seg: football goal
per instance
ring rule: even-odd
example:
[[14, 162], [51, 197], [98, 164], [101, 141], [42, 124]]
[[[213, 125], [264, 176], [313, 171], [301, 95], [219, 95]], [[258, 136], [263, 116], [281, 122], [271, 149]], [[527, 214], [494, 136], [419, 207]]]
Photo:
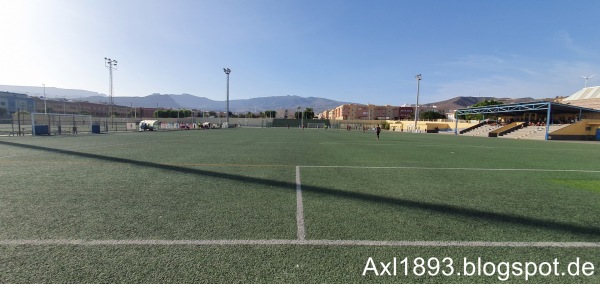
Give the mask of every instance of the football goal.
[[307, 123], [307, 128], [313, 128], [320, 129], [324, 129], [326, 125], [326, 123]]
[[92, 131], [92, 115], [86, 115], [64, 114], [48, 113], [31, 113], [31, 119], [32, 135], [59, 135], [91, 133]]

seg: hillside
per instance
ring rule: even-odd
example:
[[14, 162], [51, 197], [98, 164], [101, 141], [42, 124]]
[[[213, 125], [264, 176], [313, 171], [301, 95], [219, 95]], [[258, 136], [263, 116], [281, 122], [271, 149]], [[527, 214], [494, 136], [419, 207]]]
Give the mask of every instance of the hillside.
[[[312, 107], [315, 112], [333, 109], [343, 104], [351, 103], [315, 97], [287, 96], [260, 97], [258, 98], [230, 100], [230, 112], [253, 112], [269, 110], [293, 110], [299, 107]], [[188, 108], [205, 110], [226, 111], [226, 102], [213, 100], [189, 94], [161, 94], [155, 93], [144, 97], [114, 97], [115, 104], [119, 105], [152, 108], [160, 107], [165, 108]], [[513, 103], [535, 101], [532, 97], [520, 98], [469, 97], [460, 96], [446, 100], [423, 105], [434, 106], [442, 112], [448, 112], [467, 107], [485, 100], [497, 100], [507, 103]], [[48, 98], [63, 98], [102, 103], [108, 103], [108, 96], [100, 93], [83, 90], [46, 87], [45, 92]], [[6, 91], [20, 93], [39, 97], [43, 96], [44, 90], [43, 86], [18, 86], [0, 85], [0, 91]]]
[[493, 100], [500, 101], [506, 104], [515, 103], [535, 101], [536, 99], [530, 97], [522, 98], [505, 98], [483, 97], [466, 97], [460, 96], [451, 99], [433, 103], [425, 104], [431, 106], [436, 106], [438, 110], [443, 110], [447, 112], [462, 108], [468, 107], [485, 100]]
[[101, 93], [84, 90], [74, 89], [67, 89], [51, 87], [37, 86], [20, 86], [4, 85], [0, 85], [0, 91], [5, 91], [9, 92], [25, 94], [31, 96], [43, 97], [44, 92], [48, 98], [61, 98], [72, 99], [84, 97], [99, 96], [107, 96]]
[[[322, 98], [313, 97], [287, 96], [275, 96], [271, 97], [266, 97], [247, 99], [230, 100], [230, 112], [239, 112], [292, 109], [299, 107], [312, 107], [315, 112], [320, 112], [328, 109], [332, 109], [347, 102], [343, 102]], [[217, 101], [189, 94], [161, 94], [155, 93], [150, 95], [142, 97], [132, 97], [114, 96], [114, 102], [118, 105], [152, 108], [160, 107], [165, 108], [189, 108], [207, 110], [226, 111], [226, 101]], [[51, 87], [35, 86], [20, 86], [0, 85], [0, 91], [5, 91], [25, 94], [31, 96], [42, 97], [44, 92], [48, 98], [58, 98], [78, 100], [99, 103], [107, 103], [109, 99], [107, 95], [90, 91], [74, 89], [64, 89]]]
[[[267, 97], [247, 99], [231, 100], [229, 108], [231, 112], [250, 112], [270, 110], [295, 109], [298, 107], [312, 107], [316, 113], [327, 109], [331, 109], [346, 103], [322, 98], [310, 97], [306, 98], [298, 96], [275, 96], [273, 97]], [[188, 94], [177, 95], [173, 94], [164, 95], [160, 94], [154, 94], [146, 97], [114, 97], [115, 104], [123, 105], [127, 106], [133, 103], [134, 106], [143, 107], [184, 108], [189, 108], [207, 110], [226, 111], [226, 101], [216, 101], [203, 97], [199, 97]], [[95, 102], [106, 101], [108, 97], [88, 97], [83, 99]]]

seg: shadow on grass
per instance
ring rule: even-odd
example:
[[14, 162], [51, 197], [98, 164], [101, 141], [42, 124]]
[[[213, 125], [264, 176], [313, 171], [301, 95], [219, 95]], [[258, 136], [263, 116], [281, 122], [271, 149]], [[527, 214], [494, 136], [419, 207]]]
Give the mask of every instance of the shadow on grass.
[[[448, 205], [380, 196], [367, 193], [350, 192], [327, 188], [302, 185], [302, 191], [312, 192], [344, 198], [416, 209], [454, 216], [485, 220], [535, 228], [590, 237], [600, 237], [600, 227], [587, 227], [579, 225], [512, 215]], [[270, 186], [285, 188], [296, 191], [296, 183], [278, 181], [210, 171], [155, 163], [101, 155], [30, 145], [4, 141], [0, 141], [0, 145], [10, 146], [74, 156], [132, 165], [142, 167], [146, 167], [175, 172], [207, 176], [209, 177]]]

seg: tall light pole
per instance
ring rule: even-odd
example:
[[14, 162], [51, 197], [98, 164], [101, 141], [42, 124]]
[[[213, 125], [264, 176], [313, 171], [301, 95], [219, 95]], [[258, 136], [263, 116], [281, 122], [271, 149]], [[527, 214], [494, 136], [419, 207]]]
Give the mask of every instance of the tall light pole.
[[416, 100], [415, 115], [415, 119], [413, 132], [416, 132], [417, 128], [418, 115], [419, 101], [420, 83], [420, 82], [422, 78], [421, 74], [417, 74], [415, 77], [417, 81], [417, 95]]
[[105, 57], [105, 65], [109, 70], [109, 110], [108, 114], [112, 122], [113, 110], [113, 106], [114, 102], [113, 95], [113, 70], [117, 70], [117, 60]]
[[47, 101], [45, 89], [45, 84], [41, 84], [43, 85], [44, 95], [44, 113], [47, 114]]
[[585, 83], [584, 88], [587, 88], [587, 81], [591, 78], [595, 76], [596, 75], [591, 75], [589, 76], [580, 76], [583, 77], [585, 79]]
[[226, 117], [227, 127], [229, 127], [229, 74], [231, 73], [231, 69], [229, 68], [223, 68], [224, 71], [227, 76], [227, 102], [226, 113]]

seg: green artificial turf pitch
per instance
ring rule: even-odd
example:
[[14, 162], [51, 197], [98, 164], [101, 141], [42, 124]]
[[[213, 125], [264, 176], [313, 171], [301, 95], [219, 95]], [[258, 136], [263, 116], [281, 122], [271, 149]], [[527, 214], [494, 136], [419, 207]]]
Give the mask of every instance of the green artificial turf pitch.
[[[445, 244], [449, 242], [505, 242], [600, 243], [600, 144], [510, 140], [434, 134], [383, 132], [379, 142], [371, 132], [313, 129], [229, 129], [51, 137], [5, 137], [0, 143], [0, 282], [17, 283], [46, 282], [265, 282], [328, 283], [413, 281], [448, 283], [500, 281], [497, 276], [414, 276], [361, 276], [369, 257], [386, 263], [394, 257], [455, 259], [482, 257], [489, 261], [547, 261], [557, 258], [562, 262], [579, 259], [595, 264], [596, 270], [593, 276], [534, 276], [528, 282], [539, 283], [580, 281], [594, 283], [600, 279], [600, 247], [459, 247]], [[296, 171], [300, 174], [305, 235], [307, 241], [334, 240], [351, 241], [347, 244], [300, 243], [286, 242], [298, 240]], [[360, 241], [407, 241], [409, 246], [360, 245]], [[193, 244], [193, 241], [267, 241], [260, 244]], [[93, 246], [85, 242], [104, 241], [118, 241]], [[414, 245], [421, 242], [442, 242], [438, 245]], [[137, 244], [124, 244], [131, 240], [143, 240]], [[185, 241], [174, 245], [163, 242]], [[153, 240], [164, 241], [158, 244], [149, 244]], [[521, 275], [510, 279], [524, 280]], [[285, 240], [278, 244], [269, 240]]]

